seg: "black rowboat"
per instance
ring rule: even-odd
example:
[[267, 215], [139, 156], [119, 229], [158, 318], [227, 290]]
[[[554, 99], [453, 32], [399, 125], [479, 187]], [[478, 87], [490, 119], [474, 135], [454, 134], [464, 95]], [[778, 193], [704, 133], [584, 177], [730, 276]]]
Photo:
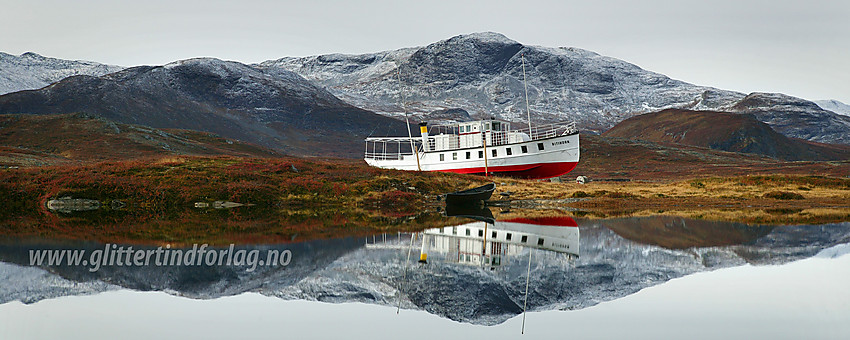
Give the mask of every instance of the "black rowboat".
[[460, 205], [481, 204], [489, 199], [492, 195], [495, 189], [495, 183], [491, 183], [474, 188], [446, 194], [446, 205]]

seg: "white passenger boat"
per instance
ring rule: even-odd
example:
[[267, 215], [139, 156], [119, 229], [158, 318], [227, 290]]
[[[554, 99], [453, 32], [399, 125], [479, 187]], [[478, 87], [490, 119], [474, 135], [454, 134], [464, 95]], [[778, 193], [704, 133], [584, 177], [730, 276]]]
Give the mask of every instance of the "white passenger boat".
[[492, 119], [480, 121], [461, 122], [451, 126], [435, 126], [430, 128], [424, 123], [420, 124], [420, 137], [375, 137], [366, 139], [365, 161], [371, 166], [404, 170], [438, 171], [486, 175], [491, 174], [530, 179], [540, 179], [556, 177], [567, 173], [575, 168], [579, 160], [579, 134], [574, 123], [551, 124], [533, 127], [532, 129], [512, 130], [509, 122]]

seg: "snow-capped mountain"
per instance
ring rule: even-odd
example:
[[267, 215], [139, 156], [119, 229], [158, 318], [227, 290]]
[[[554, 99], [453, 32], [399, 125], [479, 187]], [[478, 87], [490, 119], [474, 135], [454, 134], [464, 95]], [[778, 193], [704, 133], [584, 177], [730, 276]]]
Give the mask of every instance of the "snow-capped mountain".
[[226, 137], [252, 142], [291, 154], [353, 157], [362, 155], [362, 139], [374, 132], [385, 133], [389, 130], [399, 133], [405, 130], [402, 122], [351, 106], [294, 73], [284, 70], [259, 70], [240, 63], [209, 58], [197, 58], [175, 62], [162, 66], [140, 66], [97, 77], [84, 75], [69, 77], [39, 90], [16, 92], [0, 96], [0, 114], [58, 114], [80, 112], [122, 123], [144, 125], [156, 128], [177, 128], [211, 132]]
[[0, 52], [0, 95], [25, 90], [38, 89], [70, 76], [81, 75], [99, 76], [119, 71], [125, 67], [104, 64], [88, 61], [67, 60], [45, 57], [35, 53], [29, 52], [16, 56]]
[[[672, 108], [752, 113], [778, 131], [788, 136], [830, 143], [850, 143], [850, 120], [821, 109], [812, 103], [784, 95], [752, 94], [748, 96], [741, 93], [694, 85], [643, 69], [627, 62], [577, 48], [555, 48], [524, 45], [496, 33], [477, 33], [458, 36], [422, 47], [358, 55], [337, 54], [273, 60], [254, 65], [262, 69], [283, 69], [293, 71], [327, 89], [340, 98], [356, 106], [394, 117], [405, 111], [400, 102], [399, 90], [403, 88], [407, 110], [426, 116], [433, 111], [441, 114], [421, 120], [459, 120], [492, 116], [519, 122], [526, 121], [523, 63], [528, 85], [528, 95], [532, 121], [537, 122], [576, 120], [582, 129], [598, 132], [605, 131], [620, 121], [637, 114]], [[767, 96], [770, 100], [761, 100], [761, 106], [752, 106], [753, 99]], [[445, 115], [446, 110], [451, 108], [455, 115]]]
[[813, 102], [823, 109], [828, 110], [841, 115], [850, 116], [850, 105], [844, 103], [837, 100], [817, 100]]

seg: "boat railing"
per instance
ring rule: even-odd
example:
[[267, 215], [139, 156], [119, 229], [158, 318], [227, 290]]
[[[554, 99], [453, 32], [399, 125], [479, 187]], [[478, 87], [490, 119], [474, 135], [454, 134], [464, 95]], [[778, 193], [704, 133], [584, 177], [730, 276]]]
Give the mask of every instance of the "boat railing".
[[560, 122], [533, 126], [530, 128], [521, 129], [515, 131], [527, 134], [532, 140], [537, 140], [555, 137], [557, 136], [564, 135], [574, 134], [578, 132], [575, 122]]
[[[560, 122], [558, 123], [544, 124], [523, 129], [507, 131], [487, 131], [486, 136], [488, 146], [497, 146], [516, 143], [524, 141], [529, 137], [531, 141], [578, 133], [575, 122]], [[405, 137], [371, 137], [366, 139], [365, 158], [377, 160], [401, 160], [406, 156], [415, 154], [411, 148], [411, 139], [421, 158], [424, 154], [422, 138], [418, 137], [411, 138]], [[473, 141], [466, 141], [461, 146], [460, 135], [450, 134], [430, 135], [427, 139], [428, 146], [427, 150], [432, 151], [455, 150], [464, 147], [481, 147], [484, 137], [479, 133], [475, 135], [483, 140]]]
[[[371, 137], [366, 139], [366, 149], [364, 155], [365, 159], [382, 160], [401, 160], [406, 156], [410, 156], [414, 153], [410, 146], [412, 139], [405, 137], [389, 137], [385, 138], [377, 137], [378, 138]], [[423, 150], [421, 144], [421, 139], [417, 138], [413, 138], [413, 144], [421, 155]]]
[[578, 132], [575, 122], [560, 122], [558, 123], [543, 124], [538, 126], [534, 126], [530, 129], [528, 128], [510, 131], [493, 131], [489, 132], [489, 141], [488, 145], [497, 146], [520, 142], [518, 135], [524, 134], [533, 141], [550, 138], [562, 135], [566, 135], [573, 134]]

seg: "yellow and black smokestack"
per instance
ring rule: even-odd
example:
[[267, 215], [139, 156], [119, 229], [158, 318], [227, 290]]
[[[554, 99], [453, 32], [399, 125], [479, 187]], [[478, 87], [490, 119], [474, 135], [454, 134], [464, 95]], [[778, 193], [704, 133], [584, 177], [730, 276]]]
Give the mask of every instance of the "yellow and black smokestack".
[[427, 238], [427, 235], [423, 233], [422, 238], [422, 243], [420, 255], [419, 263], [427, 263], [427, 254], [429, 250], [429, 246], [430, 244]]
[[428, 149], [428, 137], [429, 135], [427, 126], [427, 122], [420, 122], [419, 124], [420, 128], [420, 132], [422, 140], [423, 148], [424, 151], [426, 152], [430, 151]]

